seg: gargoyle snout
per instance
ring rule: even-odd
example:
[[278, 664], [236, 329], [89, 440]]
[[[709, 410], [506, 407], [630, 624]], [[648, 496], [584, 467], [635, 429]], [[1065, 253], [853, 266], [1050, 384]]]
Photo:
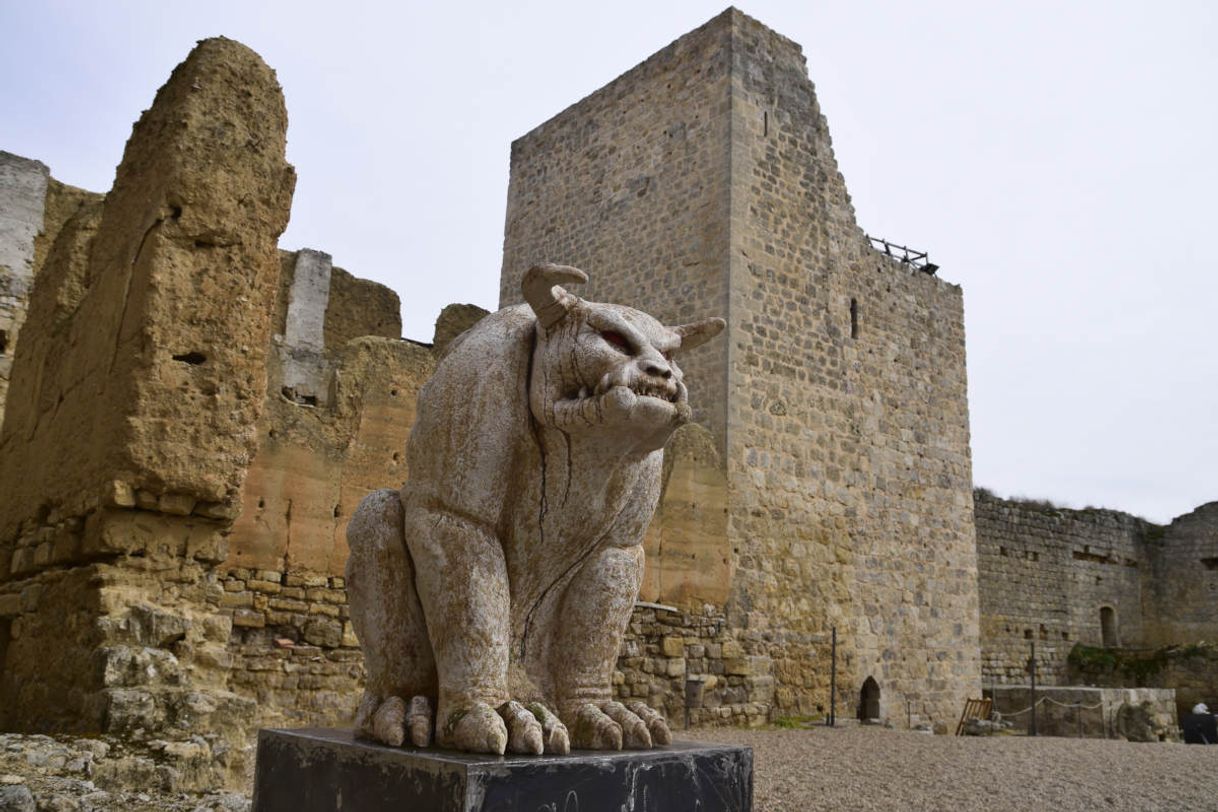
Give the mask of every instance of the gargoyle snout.
[[650, 360], [645, 360], [640, 363], [642, 370], [645, 374], [666, 380], [670, 380], [673, 376], [672, 370], [667, 363]]

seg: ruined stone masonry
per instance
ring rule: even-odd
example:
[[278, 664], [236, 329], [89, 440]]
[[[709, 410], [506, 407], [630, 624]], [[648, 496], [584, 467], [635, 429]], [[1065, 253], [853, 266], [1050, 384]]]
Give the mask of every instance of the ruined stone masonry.
[[[799, 47], [732, 8], [513, 143], [501, 296], [509, 305], [529, 264], [550, 258], [592, 271], [585, 297], [651, 308], [668, 324], [725, 313], [726, 336], [682, 358], [697, 421], [678, 430], [666, 449], [659, 507], [644, 539], [647, 569], [612, 681], [618, 697], [646, 700], [679, 724], [751, 723], [828, 711], [830, 629], [839, 631], [838, 716], [879, 715], [898, 723], [952, 721], [984, 682], [1017, 682], [1029, 633], [1038, 643], [1045, 675], [1114, 684], [1127, 661], [1068, 658], [1074, 643], [1103, 644], [1101, 609], [1111, 608], [1117, 643], [1180, 650], [1153, 659], [1161, 688], [1174, 679], [1214, 703], [1212, 651], [1191, 645], [1217, 634], [1218, 516], [1212, 503], [1161, 528], [1117, 512], [1042, 510], [972, 492], [961, 289], [874, 252], [857, 224]], [[486, 313], [469, 305], [447, 307], [436, 324], [434, 347], [402, 340], [397, 294], [341, 270], [320, 250], [279, 251], [295, 178], [284, 158], [286, 111], [274, 73], [249, 49], [226, 39], [200, 42], [136, 124], [111, 190], [103, 196], [61, 184], [41, 163], [0, 152], [0, 487], [0, 730], [113, 735], [144, 750], [140, 776], [166, 787], [242, 785], [258, 725], [348, 724], [365, 681], [349, 616], [344, 573], [347, 520], [368, 491], [408, 479], [404, 455], [418, 391], [451, 341]], [[878, 688], [876, 702], [861, 702], [864, 684]]]
[[1162, 527], [1119, 511], [1095, 509], [1072, 510], [1030, 500], [1002, 500], [980, 489], [974, 494], [981, 601], [983, 679], [986, 685], [1026, 683], [1030, 643], [1035, 643], [1039, 680], [1049, 685], [1096, 684], [1117, 687], [1177, 688], [1180, 708], [1218, 698], [1218, 668], [1214, 668], [1215, 652], [1201, 644], [1218, 642], [1218, 502], [1208, 503]]
[[[363, 668], [345, 612], [343, 518], [372, 486], [405, 474], [400, 452], [413, 417], [413, 396], [433, 366], [430, 349], [401, 340], [398, 297], [379, 285], [355, 279], [318, 252], [279, 253], [276, 242], [287, 221], [295, 175], [284, 159], [286, 112], [274, 75], [253, 52], [232, 41], [204, 40], [176, 71], [136, 126], [111, 190], [104, 198], [59, 184], [39, 164], [5, 156], [1, 195], [6, 243], [24, 252], [8, 322], [25, 328], [5, 346], [12, 373], [0, 442], [0, 717], [4, 729], [115, 734], [173, 756], [164, 783], [241, 784], [248, 766], [250, 734], [259, 724], [341, 720], [351, 715]], [[29, 191], [41, 182], [42, 203]]]

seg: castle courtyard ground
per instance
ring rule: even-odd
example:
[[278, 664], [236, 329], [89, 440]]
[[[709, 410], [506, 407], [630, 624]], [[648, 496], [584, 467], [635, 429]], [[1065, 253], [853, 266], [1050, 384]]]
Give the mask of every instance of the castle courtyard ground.
[[792, 812], [810, 810], [1040, 810], [1218, 810], [1218, 748], [1168, 743], [1145, 744], [1113, 740], [1013, 736], [955, 737], [853, 725], [831, 729], [821, 727], [805, 730], [737, 730], [721, 729], [681, 732], [677, 738], [749, 745], [754, 749], [755, 769], [754, 808], [760, 812]]
[[[1132, 743], [1114, 740], [1010, 737], [961, 738], [853, 725], [834, 729], [778, 730], [717, 729], [679, 732], [678, 738], [749, 745], [755, 756], [755, 809], [759, 812], [788, 812], [810, 810], [1153, 810], [1218, 810], [1218, 747]], [[150, 760], [96, 740], [0, 734], [0, 809], [84, 812], [119, 809], [129, 812], [249, 812], [249, 796], [237, 793], [191, 794], [156, 789], [173, 775], [169, 757]]]

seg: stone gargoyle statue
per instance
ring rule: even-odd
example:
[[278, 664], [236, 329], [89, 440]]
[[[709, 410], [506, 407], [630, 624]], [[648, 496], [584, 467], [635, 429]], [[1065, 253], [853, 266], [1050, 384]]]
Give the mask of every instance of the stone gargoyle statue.
[[714, 337], [725, 325], [720, 318], [670, 328], [635, 308], [584, 301], [558, 286], [588, 280], [577, 268], [549, 264], [532, 267], [522, 279], [526, 303], [490, 314], [451, 343], [418, 398], [417, 418], [408, 443], [409, 478], [400, 491], [378, 490], [365, 498], [349, 522], [347, 578], [351, 619], [365, 655], [368, 682], [355, 720], [359, 734], [397, 747], [405, 742], [442, 747], [478, 753], [566, 754], [571, 747], [593, 749], [647, 748], [671, 742], [668, 725], [659, 712], [640, 702], [612, 701], [611, 673], [640, 588], [644, 561], [642, 539], [659, 499], [663, 446], [675, 429], [691, 418], [683, 376], [673, 357]]

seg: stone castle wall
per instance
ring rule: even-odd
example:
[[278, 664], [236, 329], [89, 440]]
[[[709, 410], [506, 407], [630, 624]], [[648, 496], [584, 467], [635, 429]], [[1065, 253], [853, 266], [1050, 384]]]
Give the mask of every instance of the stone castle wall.
[[[1068, 669], [1068, 657], [1076, 645], [1144, 650], [1218, 640], [1218, 614], [1213, 611], [1218, 594], [1218, 564], [1205, 564], [1218, 561], [1218, 502], [1205, 505], [1163, 527], [1119, 511], [1094, 509], [1072, 510], [1030, 500], [1003, 500], [979, 489], [975, 495], [984, 678], [987, 683], [1024, 683], [1031, 642], [1035, 642], [1039, 679], [1051, 684], [1080, 676]], [[1109, 637], [1104, 636], [1102, 614], [1112, 610]], [[1102, 684], [1120, 686], [1116, 676]], [[1173, 687], [1168, 681], [1154, 687]]]
[[[354, 278], [317, 251], [278, 252], [275, 241], [286, 222], [294, 175], [283, 157], [286, 116], [275, 76], [253, 52], [229, 40], [205, 40], [176, 71], [135, 128], [113, 189], [104, 198], [59, 184], [36, 161], [4, 160], [45, 185], [42, 208], [25, 213], [38, 227], [26, 275], [25, 326], [12, 358], [12, 388], [0, 436], [0, 721], [4, 729], [112, 733], [152, 748], [168, 739], [176, 760], [167, 770], [208, 785], [243, 782], [256, 727], [269, 724], [342, 724], [349, 720], [363, 685], [362, 659], [348, 620], [343, 577], [346, 520], [367, 490], [400, 482], [406, 475], [402, 458], [418, 388], [435, 367], [431, 348], [402, 340], [398, 297], [383, 286]], [[25, 187], [6, 181], [0, 187], [4, 209]]]
[[1039, 679], [1048, 684], [1065, 684], [1068, 655], [1075, 644], [1102, 645], [1101, 608], [1108, 607], [1115, 611], [1116, 643], [1140, 644], [1144, 637], [1141, 581], [1146, 565], [1142, 545], [1151, 524], [1119, 511], [1059, 509], [1039, 502], [1000, 499], [980, 490], [975, 495], [981, 605], [983, 674], [986, 682], [1021, 684], [1029, 679], [1024, 667], [1030, 654], [1030, 643], [1035, 643]]
[[[828, 707], [828, 635], [835, 624], [842, 640], [841, 683], [848, 714], [864, 678], [874, 676], [885, 693], [885, 714], [903, 718], [907, 702], [922, 719], [947, 719], [978, 686], [977, 617], [960, 289], [873, 253], [856, 224], [799, 46], [731, 9], [513, 143], [501, 302], [516, 302], [519, 277], [530, 263], [556, 258], [587, 269], [593, 279], [581, 295], [647, 308], [671, 323], [717, 314], [728, 318], [728, 336], [680, 359], [699, 418], [714, 436], [726, 477], [730, 565], [711, 605], [749, 660], [743, 699], [773, 712], [816, 714]], [[684, 637], [696, 641], [702, 632], [693, 626]]]
[[1204, 702], [1212, 709], [1218, 706], [1218, 643], [1195, 643], [1134, 650], [1110, 649], [1081, 646], [1072, 651], [1068, 661], [1068, 678], [1071, 684], [1117, 687], [1138, 687], [1169, 688], [1174, 691], [1177, 712], [1181, 715], [1188, 714], [1196, 703]]
[[1147, 544], [1149, 563], [1147, 590], [1147, 641], [1153, 645], [1185, 644], [1202, 641], [1218, 642], [1218, 502], [1210, 502], [1189, 513], [1176, 518], [1159, 534], [1152, 535]]
[[881, 688], [880, 714], [898, 720], [906, 709], [924, 721], [952, 719], [968, 695], [978, 695], [977, 608], [961, 289], [874, 253], [857, 224], [799, 46], [736, 12], [732, 108], [733, 229], [728, 463], [741, 498], [734, 506], [733, 527], [753, 553], [742, 564], [737, 593], [753, 600], [739, 621], [751, 628], [771, 624], [776, 670], [797, 705], [823, 701], [828, 676], [825, 635], [834, 623], [848, 654], [840, 685], [853, 700], [865, 679], [872, 676]]

